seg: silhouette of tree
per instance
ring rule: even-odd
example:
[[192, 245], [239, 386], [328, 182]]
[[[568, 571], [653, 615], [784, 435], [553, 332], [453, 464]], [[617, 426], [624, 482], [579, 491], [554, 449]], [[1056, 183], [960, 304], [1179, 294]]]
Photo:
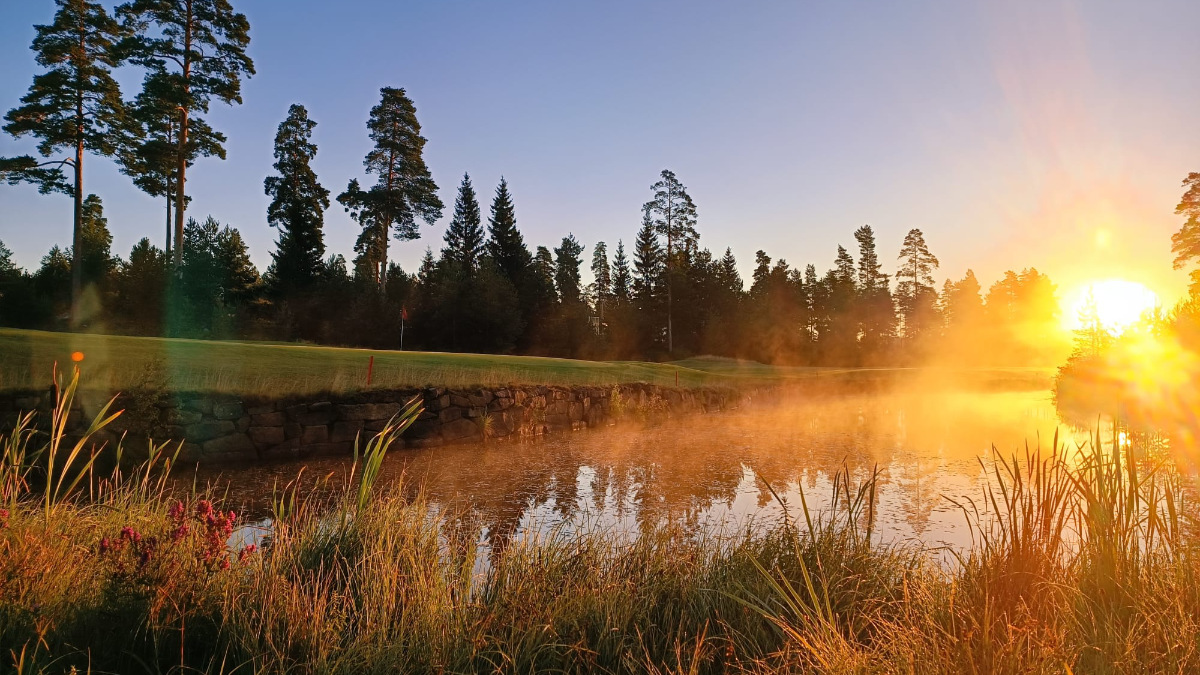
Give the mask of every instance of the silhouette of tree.
[[[79, 322], [78, 305], [82, 289], [82, 221], [84, 213], [83, 162], [87, 152], [109, 157], [117, 151], [117, 132], [124, 109], [119, 88], [110, 71], [118, 62], [113, 46], [122, 36], [121, 27], [99, 3], [86, 0], [56, 0], [57, 10], [51, 24], [34, 26], [36, 34], [31, 47], [36, 54], [36, 62], [46, 70], [35, 76], [29, 90], [21, 100], [22, 105], [7, 112], [4, 130], [15, 137], [30, 135], [39, 140], [38, 152], [47, 159], [64, 148], [72, 151], [69, 157], [46, 162], [27, 156], [0, 160], [0, 178], [10, 183], [29, 182], [37, 184], [41, 193], [62, 192], [74, 197], [71, 285], [72, 321]], [[71, 186], [66, 183], [61, 167], [70, 167], [74, 175]]]
[[174, 262], [177, 267], [182, 265], [186, 206], [186, 174], [188, 165], [197, 155], [189, 140], [193, 117], [198, 113], [207, 113], [211, 100], [215, 98], [227, 104], [241, 103], [241, 80], [255, 73], [253, 62], [246, 53], [249, 42], [249, 23], [244, 15], [234, 11], [228, 0], [133, 0], [117, 8], [117, 14], [123, 18], [128, 35], [119, 46], [119, 52], [147, 69], [161, 88], [155, 95], [168, 94], [178, 116], [175, 159], [175, 241]]
[[286, 297], [309, 289], [321, 279], [325, 249], [323, 237], [324, 211], [330, 206], [329, 191], [320, 184], [310, 164], [318, 149], [310, 139], [317, 122], [309, 120], [305, 107], [294, 103], [289, 109], [288, 116], [279, 126], [275, 140], [275, 169], [278, 175], [267, 177], [264, 181], [264, 192], [273, 199], [266, 210], [269, 225], [279, 228], [279, 239], [267, 277], [277, 293]]
[[363, 160], [366, 171], [377, 176], [377, 184], [364, 191], [355, 178], [350, 181], [347, 188], [337, 199], [363, 228], [354, 247], [359, 256], [355, 266], [381, 287], [386, 279], [389, 237], [393, 236], [400, 241], [419, 239], [418, 218], [431, 225], [442, 215], [443, 205], [437, 195], [437, 186], [430, 174], [422, 155], [426, 140], [421, 135], [415, 107], [403, 89], [386, 87], [381, 89], [381, 102], [371, 110], [367, 126], [375, 146]]

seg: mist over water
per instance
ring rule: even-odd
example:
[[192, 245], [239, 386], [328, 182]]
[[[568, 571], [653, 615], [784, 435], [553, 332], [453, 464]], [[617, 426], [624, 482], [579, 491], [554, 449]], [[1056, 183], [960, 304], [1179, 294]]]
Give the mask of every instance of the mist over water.
[[[1024, 453], [1025, 446], [1049, 448], [1056, 430], [1066, 439], [1084, 439], [1087, 435], [1060, 424], [1049, 390], [983, 391], [943, 386], [899, 388], [888, 392], [788, 398], [715, 415], [687, 417], [521, 441], [392, 451], [386, 460], [380, 485], [399, 485], [412, 495], [420, 491], [439, 508], [477, 527], [485, 539], [603, 528], [633, 535], [643, 526], [671, 520], [698, 534], [731, 534], [759, 524], [777, 522], [783, 511], [762, 480], [770, 481], [795, 518], [802, 518], [801, 491], [811, 510], [829, 508], [833, 474], [846, 466], [854, 479], [864, 479], [878, 466], [879, 480], [876, 536], [883, 541], [919, 540], [927, 546], [966, 547], [970, 542], [962, 511], [949, 500], [979, 499], [993, 447], [1006, 456]], [[284, 486], [303, 470], [301, 493], [337, 489], [348, 475], [349, 460], [319, 459], [239, 469], [203, 470], [194, 478], [227, 493], [229, 503], [264, 518], [274, 488]]]

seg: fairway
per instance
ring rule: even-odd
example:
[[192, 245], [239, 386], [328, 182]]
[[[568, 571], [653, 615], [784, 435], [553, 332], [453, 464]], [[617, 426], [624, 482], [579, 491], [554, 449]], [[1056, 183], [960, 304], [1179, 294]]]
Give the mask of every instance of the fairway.
[[[82, 383], [87, 388], [123, 392], [153, 381], [173, 390], [281, 397], [323, 393], [344, 393], [367, 389], [367, 367], [374, 356], [371, 389], [435, 386], [459, 388], [513, 384], [605, 386], [621, 383], [643, 382], [668, 386], [746, 386], [822, 380], [868, 380], [891, 379], [918, 372], [914, 369], [868, 369], [781, 367], [741, 361], [703, 357], [668, 363], [625, 361], [604, 362], [544, 357], [389, 351], [325, 347], [285, 343], [222, 341], [135, 337], [0, 329], [0, 390], [41, 389], [49, 384], [54, 363], [62, 369], [72, 362], [72, 354], [81, 354]], [[1047, 376], [1043, 369], [988, 369], [956, 372], [978, 383], [1026, 382], [1035, 385]]]

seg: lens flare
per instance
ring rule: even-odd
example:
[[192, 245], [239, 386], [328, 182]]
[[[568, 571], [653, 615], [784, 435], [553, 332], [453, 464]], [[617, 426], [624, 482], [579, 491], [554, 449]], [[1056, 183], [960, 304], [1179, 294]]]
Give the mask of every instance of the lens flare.
[[1077, 328], [1087, 321], [1086, 317], [1094, 316], [1105, 329], [1118, 334], [1139, 321], [1147, 311], [1153, 310], [1160, 305], [1159, 297], [1149, 288], [1143, 284], [1125, 279], [1106, 279], [1089, 283], [1079, 289], [1078, 297], [1064, 316], [1069, 328]]
[[71, 354], [71, 360], [76, 363], [81, 362], [84, 358], [84, 353], [80, 351], [76, 351]]

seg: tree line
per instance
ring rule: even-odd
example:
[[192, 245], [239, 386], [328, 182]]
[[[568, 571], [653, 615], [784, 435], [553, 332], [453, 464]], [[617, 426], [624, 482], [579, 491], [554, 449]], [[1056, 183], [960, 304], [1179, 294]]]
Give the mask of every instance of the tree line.
[[[870, 225], [853, 232], [858, 258], [839, 245], [832, 268], [820, 275], [812, 263], [801, 269], [759, 250], [748, 290], [729, 248], [719, 255], [701, 247], [696, 204], [678, 177], [666, 169], [653, 184], [631, 244], [596, 242], [587, 261], [585, 246], [569, 233], [555, 246], [529, 247], [518, 228], [513, 194], [501, 176], [486, 215], [470, 176], [463, 175], [440, 251], [429, 248], [416, 271], [404, 271], [389, 255], [390, 243], [419, 239], [421, 222], [432, 225], [446, 210], [423, 156], [425, 144], [414, 105], [404, 89], [384, 87], [366, 125], [373, 147], [364, 159], [365, 179], [353, 178], [335, 199], [361, 228], [351, 261], [325, 251], [324, 216], [333, 196], [313, 171], [315, 123], [301, 104], [292, 105], [276, 134], [274, 173], [264, 179], [268, 224], [279, 232], [269, 267], [259, 273], [237, 228], [187, 216], [186, 170], [200, 157], [225, 157], [225, 137], [202, 119], [212, 102], [240, 103], [240, 81], [254, 74], [247, 20], [224, 0], [132, 0], [109, 15], [101, 4], [84, 0], [58, 0], [53, 24], [37, 27], [33, 48], [43, 68], [18, 106], [5, 116], [7, 133], [38, 138], [40, 155], [0, 159], [0, 180], [35, 183], [43, 193], [61, 192], [75, 199], [72, 245], [52, 248], [36, 271], [19, 270], [0, 243], [0, 323], [16, 326], [107, 330], [149, 335], [299, 340], [331, 344], [472, 352], [513, 352], [596, 358], [671, 358], [707, 353], [779, 363], [862, 365], [911, 362], [935, 355], [973, 363], [1024, 363], [1045, 359], [1046, 341], [1029, 337], [1058, 323], [1054, 284], [1034, 269], [1008, 273], [985, 293], [972, 272], [936, 288], [933, 275], [939, 265], [918, 228], [905, 236], [894, 277], [884, 273]], [[167, 224], [163, 249], [144, 238], [122, 259], [114, 255], [100, 197], [83, 191], [83, 159], [90, 154], [112, 157], [140, 190], [164, 199]], [[144, 71], [143, 88], [131, 101], [123, 100], [111, 69], [128, 65]], [[593, 281], [582, 281], [585, 263]]]

